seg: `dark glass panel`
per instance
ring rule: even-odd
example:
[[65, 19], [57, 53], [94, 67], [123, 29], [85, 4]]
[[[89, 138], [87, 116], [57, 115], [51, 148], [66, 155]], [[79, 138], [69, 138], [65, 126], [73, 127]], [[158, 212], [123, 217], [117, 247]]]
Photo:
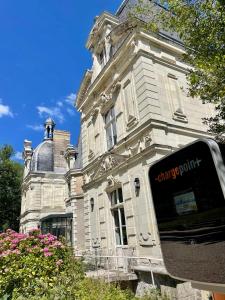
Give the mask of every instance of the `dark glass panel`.
[[210, 283], [225, 283], [225, 269], [222, 267], [224, 263], [225, 237], [225, 202], [217, 170], [224, 170], [224, 167], [220, 152], [215, 142], [210, 141], [210, 145], [203, 141], [198, 141], [163, 159], [151, 167], [149, 171], [152, 194], [161, 242], [161, 246], [165, 264], [168, 271], [172, 276], [189, 281], [196, 281]]

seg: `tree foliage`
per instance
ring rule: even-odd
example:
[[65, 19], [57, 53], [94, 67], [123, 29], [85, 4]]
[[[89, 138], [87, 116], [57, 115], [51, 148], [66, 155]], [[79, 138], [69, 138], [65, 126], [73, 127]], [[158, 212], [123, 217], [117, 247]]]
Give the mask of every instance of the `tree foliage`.
[[8, 145], [6, 145], [0, 148], [0, 232], [9, 227], [18, 231], [19, 221], [18, 219], [20, 214], [21, 192], [21, 188], [23, 168], [20, 164], [16, 162], [11, 159], [14, 153], [12, 147]]
[[191, 67], [188, 76], [189, 88], [189, 92], [192, 97], [199, 97], [204, 103], [208, 102], [216, 104], [216, 116], [205, 121], [209, 124], [212, 132], [220, 137], [225, 128], [225, 36], [225, 0], [178, 0], [156, 1], [165, 7], [160, 10], [156, 10], [152, 13], [152, 1], [148, 1], [140, 0], [135, 9], [135, 14], [143, 19], [143, 15], [148, 17], [147, 27], [155, 31], [159, 30], [159, 27], [165, 30], [178, 33], [183, 43], [186, 50], [184, 57], [184, 61], [188, 63]]

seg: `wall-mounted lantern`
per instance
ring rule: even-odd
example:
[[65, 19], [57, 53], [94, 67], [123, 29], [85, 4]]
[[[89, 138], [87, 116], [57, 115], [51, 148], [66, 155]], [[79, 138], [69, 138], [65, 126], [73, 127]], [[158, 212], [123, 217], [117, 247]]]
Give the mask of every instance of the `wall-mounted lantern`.
[[90, 200], [91, 212], [93, 212], [94, 208], [94, 198], [91, 198]]
[[134, 184], [135, 192], [136, 196], [138, 196], [140, 191], [140, 182], [139, 178], [135, 178], [134, 180]]

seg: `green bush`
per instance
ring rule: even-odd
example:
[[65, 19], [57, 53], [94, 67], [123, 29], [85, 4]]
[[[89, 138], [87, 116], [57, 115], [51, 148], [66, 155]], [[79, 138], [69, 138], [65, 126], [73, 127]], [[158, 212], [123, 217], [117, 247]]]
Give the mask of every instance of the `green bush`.
[[150, 290], [145, 293], [145, 295], [140, 299], [143, 300], [168, 300], [170, 299], [166, 296], [161, 295], [161, 293], [159, 289], [150, 289]]
[[[58, 241], [56, 237], [50, 234], [42, 235], [38, 229], [34, 229], [27, 234], [21, 234], [9, 229], [4, 233], [0, 234], [0, 298], [7, 294], [9, 295], [9, 299], [17, 299], [21, 294], [28, 299], [33, 295], [38, 293], [41, 297], [43, 284], [48, 288], [53, 287], [58, 279], [56, 278], [68, 269], [68, 265], [70, 264], [72, 259], [70, 250], [62, 242]], [[82, 275], [82, 270], [78, 273]]]
[[[27, 300], [100, 300], [137, 300], [131, 292], [127, 290], [121, 290], [116, 284], [110, 284], [100, 280], [96, 280], [84, 277], [84, 265], [81, 261], [74, 258], [70, 249], [66, 246], [54, 236], [50, 234], [42, 235], [39, 230], [35, 229], [27, 234], [20, 234], [8, 229], [5, 233], [0, 234], [0, 300]], [[166, 300], [167, 298], [162, 297], [157, 290], [151, 290], [141, 300]]]

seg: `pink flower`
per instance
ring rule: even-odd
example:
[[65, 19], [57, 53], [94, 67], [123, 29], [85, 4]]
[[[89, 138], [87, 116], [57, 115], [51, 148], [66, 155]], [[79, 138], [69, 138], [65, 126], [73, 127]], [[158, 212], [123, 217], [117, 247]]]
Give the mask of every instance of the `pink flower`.
[[43, 250], [43, 252], [48, 252], [49, 250], [49, 248], [45, 247]]
[[19, 241], [19, 239], [17, 238], [13, 239], [12, 242], [13, 244], [17, 244]]
[[63, 262], [62, 258], [61, 260], [60, 258], [56, 263], [57, 266], [60, 266]]
[[14, 249], [18, 246], [16, 244], [11, 244], [10, 249]]
[[46, 257], [52, 256], [54, 254], [50, 252], [45, 252], [44, 255]]

